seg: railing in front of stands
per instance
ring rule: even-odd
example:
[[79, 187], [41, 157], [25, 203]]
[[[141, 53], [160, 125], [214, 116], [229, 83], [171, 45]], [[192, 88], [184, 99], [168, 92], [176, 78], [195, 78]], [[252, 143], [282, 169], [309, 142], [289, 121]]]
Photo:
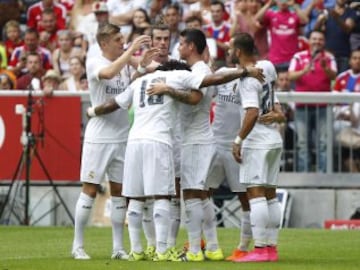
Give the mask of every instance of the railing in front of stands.
[[[302, 93], [294, 92], [277, 92], [277, 96], [281, 103], [292, 103], [314, 104], [324, 103], [328, 104], [325, 111], [326, 117], [326, 125], [324, 125], [327, 134], [326, 139], [326, 167], [324, 171], [328, 173], [341, 172], [357, 172], [357, 163], [360, 158], [360, 150], [350, 148], [346, 150], [347, 156], [344, 155], [344, 149], [335, 138], [338, 133], [337, 121], [334, 120], [334, 107], [339, 105], [350, 104], [356, 102], [360, 102], [360, 94], [355, 93], [313, 92], [306, 92]], [[290, 121], [286, 123], [285, 128], [288, 132], [284, 133], [284, 153], [282, 163], [282, 172], [293, 172], [297, 171], [297, 162], [298, 158], [297, 143], [297, 136], [296, 124]], [[320, 131], [316, 129], [312, 131], [314, 135], [308, 140], [314, 143], [308, 146], [308, 154], [310, 161], [306, 172], [318, 172], [320, 146], [316, 143], [317, 139], [316, 135]], [[90, 106], [90, 101], [89, 92], [79, 92], [55, 91], [53, 96], [48, 98], [55, 98], [59, 96], [65, 97], [70, 96], [77, 96], [81, 97], [82, 103], [82, 126], [85, 127], [87, 120], [85, 112], [86, 108]], [[0, 91], [0, 96], [21, 96], [23, 97], [28, 95], [28, 91], [15, 90], [5, 91]], [[33, 96], [41, 96], [44, 94], [40, 91], [32, 91]], [[345, 164], [349, 159], [353, 161], [351, 164]], [[296, 120], [296, 107], [294, 113]], [[315, 120], [310, 118], [305, 121]], [[359, 170], [360, 168], [360, 160], [359, 162]]]

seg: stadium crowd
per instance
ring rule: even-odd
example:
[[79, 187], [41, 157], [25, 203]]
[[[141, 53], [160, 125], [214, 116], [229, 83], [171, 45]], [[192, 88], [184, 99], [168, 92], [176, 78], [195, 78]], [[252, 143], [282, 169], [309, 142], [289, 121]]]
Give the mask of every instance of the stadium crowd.
[[[224, 67], [238, 67], [245, 63], [259, 65], [264, 71], [265, 79], [257, 77], [256, 69], [243, 69], [239, 77], [256, 77], [239, 82], [242, 88], [261, 92], [257, 80], [266, 81], [267, 93], [273, 88], [279, 91], [354, 92], [360, 92], [360, 2], [341, 0], [280, 0], [263, 2], [259, 0], [198, 0], [143, 0], [73, 1], [69, 0], [15, 1], [0, 1], [0, 29], [3, 41], [0, 47], [0, 90], [28, 90], [34, 77], [39, 79], [45, 95], [51, 96], [55, 90], [78, 91], [90, 91], [92, 106], [88, 113], [91, 118], [85, 134], [81, 175], [83, 188], [76, 206], [75, 221], [75, 234], [72, 253], [76, 259], [91, 259], [83, 248], [83, 234], [97, 190], [97, 186], [107, 173], [111, 188], [113, 237], [113, 259], [143, 260], [148, 259], [156, 261], [173, 260], [201, 261], [225, 259], [217, 239], [214, 213], [207, 195], [208, 188], [202, 180], [207, 180], [214, 151], [221, 152], [212, 143], [212, 132], [209, 123], [210, 105], [215, 119], [235, 114], [221, 109], [221, 101], [241, 104], [246, 110], [244, 123], [239, 134], [229, 134], [235, 139], [232, 151], [236, 160], [245, 164], [256, 163], [255, 152], [265, 163], [257, 167], [243, 167], [238, 178], [246, 178], [256, 170], [271, 171], [262, 182], [248, 183], [247, 200], [242, 197], [244, 190], [235, 185], [230, 189], [238, 195], [243, 208], [242, 227], [239, 245], [228, 259], [239, 262], [264, 261], [277, 261], [277, 237], [279, 226], [279, 207], [274, 188], [280, 162], [280, 138], [273, 129], [266, 130], [268, 124], [284, 122], [283, 112], [276, 106], [277, 98], [269, 99], [271, 110], [261, 105], [261, 113], [253, 108], [254, 102], [258, 97], [240, 89], [242, 102], [233, 95], [238, 85], [223, 80], [223, 88], [217, 87], [217, 97], [211, 95], [210, 84], [204, 82], [211, 73], [219, 75]], [[162, 105], [165, 95], [187, 104], [187, 121], [183, 138], [174, 138], [174, 157], [180, 153], [177, 147], [181, 146], [181, 156], [173, 171], [166, 174], [168, 178], [181, 178], [187, 221], [189, 249], [185, 255], [178, 254], [174, 247], [179, 224], [179, 179], [167, 191], [148, 190], [143, 194], [128, 183], [122, 187], [122, 170], [125, 170], [124, 182], [140, 178], [138, 168], [132, 168], [132, 175], [122, 159], [124, 155], [130, 160], [139, 160], [135, 152], [157, 153], [154, 149], [163, 149], [160, 154], [170, 154], [167, 146], [157, 143], [153, 149], [151, 144], [137, 145], [130, 141], [124, 153], [130, 127], [124, 114], [129, 104], [128, 100], [114, 96], [124, 91], [134, 78], [155, 69], [160, 64], [167, 68], [163, 72], [192, 68], [192, 84], [186, 84], [188, 73], [182, 73], [183, 82], [176, 82], [184, 87], [201, 88], [201, 97], [198, 90], [185, 94], [157, 80], [149, 91], [146, 80], [137, 87], [144, 97], [146, 88], [153, 97], [146, 102]], [[315, 141], [319, 149], [315, 170], [326, 172], [326, 128], [322, 127], [326, 119], [325, 104], [306, 105], [302, 104], [286, 105], [288, 117], [293, 117], [296, 133], [297, 171], [311, 171], [311, 142]], [[360, 133], [360, 107], [355, 105], [343, 105], [337, 110], [336, 119]], [[129, 256], [121, 243], [127, 203], [122, 192], [131, 198], [127, 211], [131, 249]], [[268, 145], [257, 148], [245, 139], [253, 128], [258, 137], [266, 131], [272, 141], [264, 137]], [[135, 104], [135, 122], [129, 138], [150, 139], [137, 129], [143, 116], [137, 116]], [[171, 59], [185, 61], [191, 67], [177, 67], [165, 65]], [[144, 252], [139, 237], [139, 230], [143, 226], [148, 246]], [[107, 104], [104, 95], [93, 93], [94, 88], [114, 97], [112, 105]], [[108, 112], [109, 105], [121, 109], [111, 116], [96, 116]], [[168, 179], [160, 172], [150, 170], [152, 176], [164, 180], [165, 187]], [[349, 170], [356, 171], [357, 166], [352, 157], [346, 160]], [[145, 166], [169, 167], [173, 164], [148, 163], [141, 159]], [[202, 234], [207, 238], [204, 254], [200, 246]], [[120, 128], [100, 119], [115, 118]], [[254, 239], [255, 247], [253, 252], [248, 251], [250, 239]], [[228, 131], [228, 127], [218, 124], [217, 130]], [[232, 152], [220, 146], [224, 156]], [[152, 119], [140, 123], [145, 127], [151, 123]], [[316, 136], [309, 134], [314, 130], [322, 131]], [[242, 144], [246, 154], [243, 158], [240, 153]], [[138, 101], [140, 107], [146, 106], [143, 99]], [[267, 159], [268, 154], [272, 156], [273, 163]], [[120, 148], [114, 147], [114, 143], [121, 144]], [[169, 200], [169, 195], [178, 195]], [[147, 199], [156, 195], [155, 200]]]

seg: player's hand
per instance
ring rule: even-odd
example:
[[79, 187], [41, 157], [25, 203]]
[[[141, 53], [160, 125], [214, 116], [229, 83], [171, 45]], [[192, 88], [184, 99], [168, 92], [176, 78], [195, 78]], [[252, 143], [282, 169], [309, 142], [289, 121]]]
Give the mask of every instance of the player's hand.
[[150, 84], [150, 88], [148, 88], [147, 93], [149, 96], [158, 95], [166, 94], [168, 91], [169, 87], [163, 82], [158, 82]]
[[160, 50], [157, 48], [151, 48], [146, 50], [145, 50], [141, 58], [139, 63], [141, 67], [147, 67], [152, 61], [155, 56], [158, 55]]
[[259, 123], [267, 125], [277, 122], [279, 122], [278, 119], [278, 113], [274, 111], [271, 111], [265, 114], [260, 116], [258, 120]]
[[134, 39], [129, 48], [130, 51], [134, 52], [138, 51], [141, 47], [150, 47], [151, 41], [151, 40], [150, 36], [146, 35], [142, 35]]
[[232, 153], [235, 160], [239, 163], [243, 162], [242, 161], [241, 152], [241, 143], [239, 144], [233, 143], [232, 149]]
[[251, 67], [246, 67], [247, 70], [249, 75], [247, 76], [252, 77], [258, 80], [262, 83], [265, 81], [265, 77], [263, 73], [263, 70], [261, 68]]

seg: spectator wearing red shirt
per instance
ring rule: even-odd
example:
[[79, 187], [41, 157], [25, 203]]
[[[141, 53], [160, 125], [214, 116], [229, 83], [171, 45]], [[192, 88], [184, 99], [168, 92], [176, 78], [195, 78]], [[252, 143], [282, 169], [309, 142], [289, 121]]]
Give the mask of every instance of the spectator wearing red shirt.
[[14, 20], [9, 20], [5, 25], [5, 29], [6, 39], [4, 43], [4, 44], [6, 48], [7, 58], [8, 62], [10, 62], [11, 55], [14, 50], [16, 47], [24, 45], [24, 41], [21, 38], [21, 33], [20, 24], [19, 22]]
[[56, 15], [53, 10], [54, 9], [45, 9], [43, 12], [41, 20], [41, 25], [43, 26], [44, 30], [40, 32], [39, 38], [40, 40], [40, 46], [46, 48], [52, 52], [57, 48], [58, 44], [58, 38], [57, 33], [58, 29], [56, 23]]
[[271, 9], [272, 1], [268, 1], [259, 11], [254, 18], [270, 31], [271, 42], [268, 57], [271, 62], [275, 65], [277, 69], [281, 69], [288, 68], [291, 58], [298, 50], [298, 38], [300, 27], [308, 22], [307, 16], [301, 11], [297, 5], [289, 6], [290, 1], [286, 0], [276, 0], [277, 9]]
[[230, 35], [230, 31], [231, 25], [224, 21], [225, 7], [223, 2], [219, 1], [211, 1], [211, 16], [212, 20], [209, 25], [205, 26], [204, 31], [206, 35], [215, 39], [217, 46], [217, 58], [213, 60], [215, 60], [215, 64], [216, 68], [219, 68], [226, 65], [226, 52], [229, 47]]
[[8, 68], [10, 69], [18, 76], [26, 72], [25, 62], [27, 53], [33, 52], [38, 53], [41, 57], [42, 61], [42, 65], [45, 70], [51, 69], [52, 67], [51, 52], [43, 47], [39, 46], [39, 33], [34, 29], [27, 29], [24, 36], [24, 45], [22, 46], [16, 47], [12, 54]]
[[[323, 32], [319, 31], [313, 31], [310, 35], [309, 40], [310, 50], [308, 50], [296, 53], [291, 60], [289, 68], [289, 76], [290, 80], [295, 81], [295, 91], [300, 92], [331, 92], [331, 80], [335, 79], [337, 72], [335, 57], [330, 53], [324, 50], [325, 44], [325, 36]], [[326, 129], [326, 104], [313, 104], [309, 105], [301, 104], [296, 104], [295, 124], [297, 135], [297, 170], [302, 172], [309, 171], [311, 148], [312, 143], [317, 147], [318, 151], [316, 166], [318, 171], [326, 172], [326, 140], [327, 136]], [[316, 142], [311, 141], [313, 131], [316, 132]]]
[[28, 28], [33, 28], [39, 30], [37, 31], [41, 31], [45, 28], [41, 25], [41, 20], [43, 13], [44, 9], [53, 9], [53, 10], [56, 15], [56, 21], [57, 29], [65, 29], [66, 27], [66, 8], [61, 4], [54, 2], [54, 0], [43, 0], [30, 6], [27, 12], [27, 24]]

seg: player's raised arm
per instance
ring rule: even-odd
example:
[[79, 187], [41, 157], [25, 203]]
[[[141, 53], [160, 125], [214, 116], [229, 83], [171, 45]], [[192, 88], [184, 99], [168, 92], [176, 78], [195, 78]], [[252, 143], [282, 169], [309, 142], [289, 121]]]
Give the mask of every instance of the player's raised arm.
[[264, 76], [263, 71], [261, 68], [251, 67], [247, 67], [245, 68], [240, 68], [234, 71], [222, 72], [217, 73], [205, 76], [205, 77], [200, 86], [201, 87], [207, 87], [207, 86], [223, 84], [239, 78], [252, 77], [258, 80], [262, 83], [264, 82]]

